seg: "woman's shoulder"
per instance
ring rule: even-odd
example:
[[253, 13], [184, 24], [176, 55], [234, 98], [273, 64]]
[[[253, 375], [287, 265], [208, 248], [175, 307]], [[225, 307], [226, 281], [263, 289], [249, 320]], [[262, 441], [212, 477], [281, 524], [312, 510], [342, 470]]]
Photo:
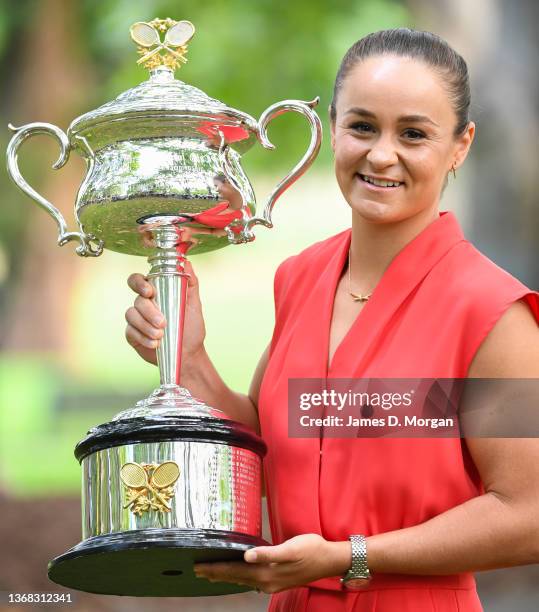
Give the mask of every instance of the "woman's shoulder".
[[529, 294], [531, 305], [537, 304], [538, 294], [525, 285], [522, 281], [481, 252], [470, 241], [463, 240], [454, 246], [440, 262], [436, 267], [438, 276], [443, 279], [444, 292], [447, 299], [456, 299], [460, 303], [467, 302], [470, 306], [479, 305], [483, 303], [509, 302]]
[[533, 311], [533, 307], [527, 307], [524, 299], [512, 303], [499, 318], [485, 337], [474, 356], [468, 373], [469, 377], [492, 378], [539, 378], [539, 313]]
[[[453, 312], [461, 312], [463, 337], [467, 338], [467, 348], [469, 352], [467, 363], [474, 363], [474, 369], [470, 371], [474, 377], [478, 372], [493, 371], [492, 362], [499, 359], [501, 352], [512, 352], [517, 336], [525, 335], [539, 323], [539, 294], [528, 287], [516, 277], [489, 258], [468, 241], [461, 241], [450, 253], [441, 275], [445, 280], [445, 297]], [[481, 345], [481, 353], [477, 352]]]

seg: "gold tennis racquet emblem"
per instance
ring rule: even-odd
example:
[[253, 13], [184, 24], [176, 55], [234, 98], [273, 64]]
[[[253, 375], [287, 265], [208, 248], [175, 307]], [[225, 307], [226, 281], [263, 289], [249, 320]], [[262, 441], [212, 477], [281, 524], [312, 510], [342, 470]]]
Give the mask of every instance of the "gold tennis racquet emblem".
[[[166, 66], [174, 70], [182, 63], [186, 63], [187, 44], [195, 34], [195, 26], [190, 22], [185, 20], [177, 22], [171, 19], [155, 19], [150, 22], [138, 22], [132, 25], [130, 29], [131, 38], [138, 45], [138, 52], [141, 56], [136, 64], [142, 64], [150, 70], [162, 65]], [[160, 33], [165, 32], [164, 39], [161, 39]]]
[[126, 501], [124, 508], [130, 507], [132, 513], [141, 517], [143, 512], [154, 510], [160, 512], [170, 512], [171, 508], [168, 501], [175, 495], [174, 486], [180, 475], [179, 465], [172, 461], [168, 461], [160, 464], [152, 464], [129, 462], [124, 464], [120, 470], [120, 477], [127, 489], [126, 494]]

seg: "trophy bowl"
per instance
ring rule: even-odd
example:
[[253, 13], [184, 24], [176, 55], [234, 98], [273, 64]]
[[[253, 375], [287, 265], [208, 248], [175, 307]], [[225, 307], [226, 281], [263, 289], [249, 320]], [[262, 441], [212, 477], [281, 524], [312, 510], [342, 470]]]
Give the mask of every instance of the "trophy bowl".
[[[151, 268], [147, 277], [155, 288], [155, 301], [168, 323], [157, 351], [161, 385], [147, 397], [118, 413], [111, 421], [92, 428], [74, 450], [82, 469], [82, 541], [49, 563], [49, 579], [65, 586], [94, 593], [142, 596], [191, 596], [227, 594], [251, 590], [245, 585], [210, 582], [193, 574], [194, 562], [240, 559], [248, 548], [266, 544], [261, 535], [261, 475], [265, 444], [256, 433], [196, 398], [180, 385], [182, 343], [188, 276], [185, 270], [186, 256], [253, 241], [255, 224], [273, 228], [271, 213], [276, 200], [314, 161], [321, 143], [321, 122], [313, 109], [318, 101], [287, 100], [271, 105], [258, 120], [206, 95], [203, 91], [176, 79], [173, 71], [186, 62], [187, 44], [196, 31], [190, 22], [165, 19], [134, 23], [130, 33], [141, 57], [137, 61], [150, 71], [149, 79], [106, 104], [73, 120], [66, 133], [50, 123], [31, 123], [15, 129], [7, 151], [8, 172], [19, 188], [52, 216], [58, 227], [58, 245], [77, 242], [76, 253], [87, 258], [101, 255], [104, 249], [148, 257]], [[241, 167], [241, 155], [256, 143], [273, 150], [265, 129], [272, 119], [289, 110], [302, 114], [310, 124], [311, 138], [306, 154], [272, 192], [259, 216], [252, 185]], [[69, 231], [61, 212], [27, 183], [18, 169], [18, 149], [27, 138], [44, 132], [59, 141], [61, 153], [53, 168], [62, 168], [73, 150], [85, 159], [88, 168], [78, 192], [73, 210], [78, 231]]]

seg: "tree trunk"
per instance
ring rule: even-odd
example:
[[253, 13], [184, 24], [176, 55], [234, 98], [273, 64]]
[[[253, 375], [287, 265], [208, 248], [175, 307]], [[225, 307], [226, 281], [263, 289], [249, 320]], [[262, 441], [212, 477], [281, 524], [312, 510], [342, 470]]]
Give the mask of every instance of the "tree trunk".
[[[46, 0], [36, 4], [37, 9], [23, 38], [19, 57], [20, 65], [15, 67], [17, 75], [12, 90], [10, 121], [16, 125], [39, 121], [53, 123], [65, 130], [70, 121], [84, 108], [84, 97], [90, 86], [88, 69], [80, 55], [80, 45], [77, 38], [79, 16], [77, 3], [66, 0]], [[68, 345], [70, 292], [82, 264], [71, 243], [59, 249], [56, 245], [57, 233], [54, 221], [25, 196], [20, 203], [31, 208], [27, 223], [25, 239], [14, 256], [24, 258], [19, 266], [20, 274], [13, 287], [3, 335], [5, 349], [12, 351], [60, 352]], [[58, 143], [47, 137], [37, 137], [25, 142], [20, 151], [20, 160], [33, 159], [46, 178], [34, 187], [52, 202], [63, 214], [70, 228], [74, 228], [73, 210], [76, 193], [84, 174], [84, 164], [73, 155], [60, 171], [51, 170], [50, 165], [59, 155]]]
[[433, 31], [447, 40], [466, 60], [470, 70], [472, 86], [472, 119], [477, 123], [477, 132], [470, 156], [456, 181], [466, 180], [465, 201], [463, 205], [470, 208], [468, 233], [479, 249], [532, 287], [539, 286], [539, 260], [536, 253], [539, 230], [539, 177], [536, 166], [539, 155], [539, 124], [536, 110], [539, 102], [537, 69], [538, 43], [536, 31], [539, 15], [539, 4], [534, 0], [523, 0], [517, 3], [498, 0], [408, 0], [409, 5], [416, 19], [416, 27]]

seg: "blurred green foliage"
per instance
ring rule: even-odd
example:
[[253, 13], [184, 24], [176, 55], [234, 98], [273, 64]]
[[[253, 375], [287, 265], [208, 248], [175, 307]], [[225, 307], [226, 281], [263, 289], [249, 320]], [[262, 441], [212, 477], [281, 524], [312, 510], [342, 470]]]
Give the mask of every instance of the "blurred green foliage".
[[[321, 99], [317, 110], [323, 121], [325, 142], [312, 170], [327, 167], [331, 162], [331, 151], [327, 141], [329, 130], [327, 109], [331, 101], [334, 78], [343, 54], [359, 37], [378, 29], [410, 25], [408, 12], [399, 0], [296, 0], [292, 2], [285, 0], [186, 0], [179, 4], [173, 0], [117, 0], [113, 1], [77, 0], [68, 4], [76, 20], [76, 49], [65, 49], [68, 53], [87, 62], [95, 76], [83, 97], [85, 105], [77, 111], [81, 114], [106, 102], [146, 78], [146, 70], [136, 65], [136, 48], [129, 35], [129, 26], [136, 21], [150, 20], [157, 16], [191, 20], [198, 31], [189, 45], [188, 63], [177, 72], [177, 77], [204, 90], [207, 94], [258, 118], [269, 105], [284, 99]], [[45, 0], [0, 0], [0, 67], [5, 88], [1, 103], [4, 126], [10, 121], [21, 124], [37, 121], [35, 117], [21, 117], [10, 98], [10, 87], [24, 57], [24, 40], [37, 28], [34, 16]], [[309, 141], [309, 130], [305, 119], [294, 113], [287, 113], [269, 124], [269, 136], [278, 148], [272, 152], [256, 146], [241, 160], [249, 176], [257, 172], [271, 172], [281, 176], [300, 159]], [[3, 171], [0, 175], [0, 188], [12, 205], [5, 212], [4, 223], [0, 223], [0, 284], [2, 277], [2, 244], [7, 252], [8, 267], [11, 254], [23, 238], [23, 230], [30, 208], [29, 200], [17, 191]], [[33, 153], [34, 142], [21, 150], [21, 165], [28, 182], [37, 186], [56, 158]], [[0, 129], [0, 145], [5, 149], [11, 133]], [[62, 96], [62, 91], [51, 91], [50, 96]], [[40, 120], [48, 120], [45, 109]], [[57, 149], [50, 148], [49, 154], [56, 155]], [[65, 130], [68, 124], [58, 126]], [[44, 88], [47, 76], [43, 75]]]
[[[349, 46], [363, 35], [376, 29], [408, 25], [408, 13], [398, 0], [335, 0], [329, 4], [326, 0], [212, 0], [205, 2], [186, 0], [180, 4], [172, 0], [117, 0], [113, 2], [96, 2], [92, 0], [77, 0], [76, 5], [79, 49], [66, 51], [86, 56], [96, 73], [99, 86], [86, 91], [88, 110], [109, 100], [146, 78], [146, 70], [136, 65], [136, 50], [127, 30], [133, 22], [160, 16], [191, 20], [197, 29], [196, 35], [189, 45], [188, 64], [177, 73], [177, 77], [201, 88], [211, 96], [257, 117], [269, 104], [285, 98], [310, 99], [320, 95], [319, 113], [327, 126], [327, 108], [331, 100], [334, 79], [340, 60]], [[0, 7], [0, 61], [4, 73], [13, 67], [13, 52], [31, 24], [31, 16], [37, 5], [36, 0], [2, 1]], [[283, 147], [277, 155], [259, 149], [248, 156], [254, 168], [286, 168], [301, 153], [308, 138], [306, 126], [302, 131], [301, 118], [290, 117], [298, 123], [292, 130], [284, 117], [274, 125], [275, 140]], [[323, 163], [330, 158], [327, 146], [318, 162]]]

